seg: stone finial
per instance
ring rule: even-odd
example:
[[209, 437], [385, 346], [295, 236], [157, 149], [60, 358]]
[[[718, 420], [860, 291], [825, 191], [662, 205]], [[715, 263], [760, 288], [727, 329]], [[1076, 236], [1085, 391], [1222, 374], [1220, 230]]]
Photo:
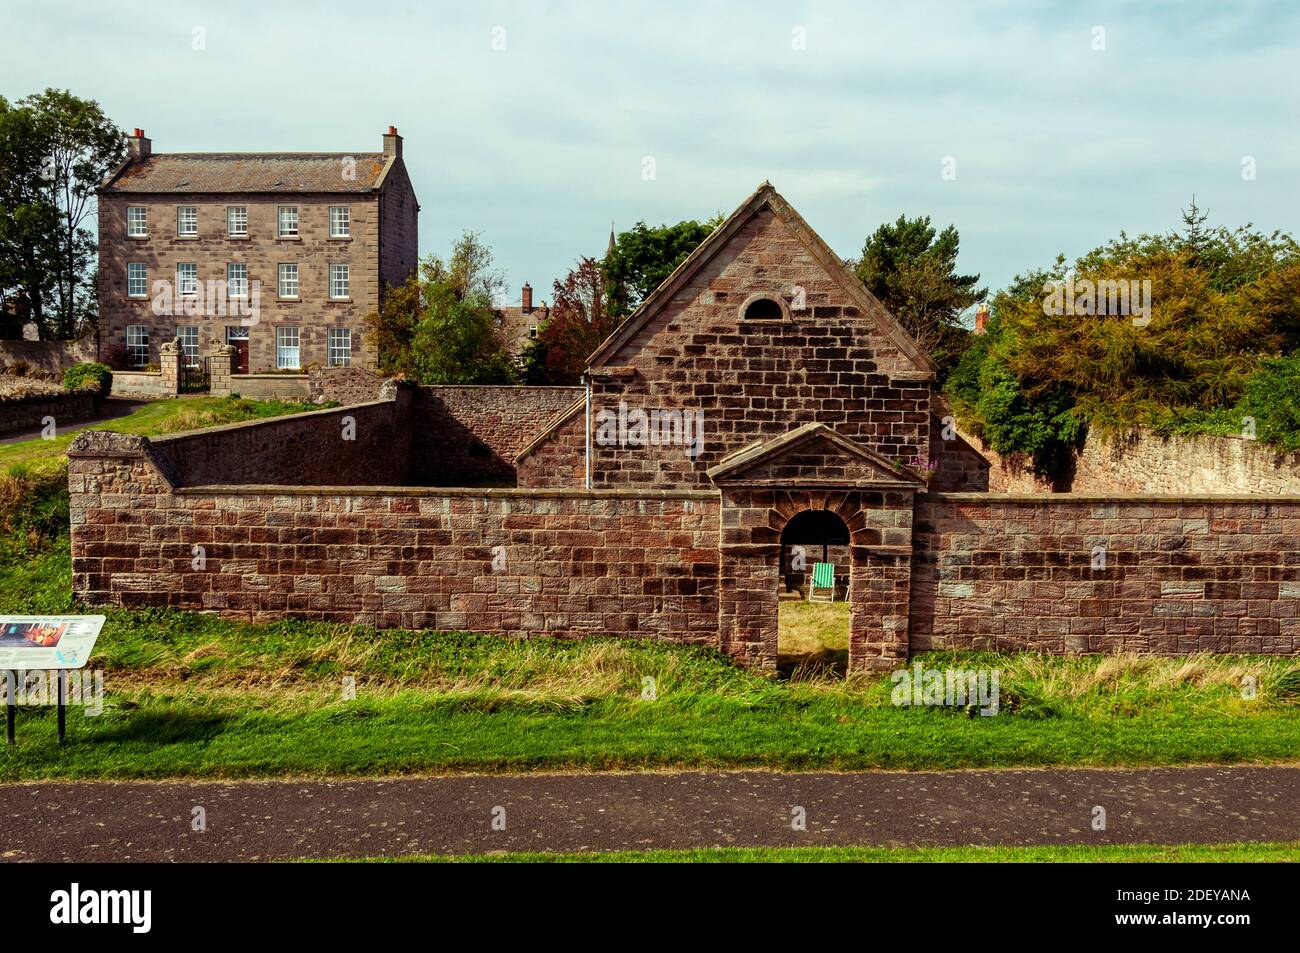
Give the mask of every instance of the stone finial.
[[68, 448], [68, 456], [105, 457], [143, 457], [150, 443], [145, 436], [105, 431], [89, 430], [78, 433]]

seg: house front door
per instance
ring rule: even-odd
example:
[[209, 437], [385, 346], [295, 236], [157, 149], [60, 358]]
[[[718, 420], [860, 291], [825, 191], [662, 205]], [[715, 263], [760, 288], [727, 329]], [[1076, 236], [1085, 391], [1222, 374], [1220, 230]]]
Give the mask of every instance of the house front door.
[[249, 329], [244, 327], [227, 327], [227, 343], [236, 348], [236, 358], [234, 365], [233, 372], [237, 374], [247, 374], [249, 370]]

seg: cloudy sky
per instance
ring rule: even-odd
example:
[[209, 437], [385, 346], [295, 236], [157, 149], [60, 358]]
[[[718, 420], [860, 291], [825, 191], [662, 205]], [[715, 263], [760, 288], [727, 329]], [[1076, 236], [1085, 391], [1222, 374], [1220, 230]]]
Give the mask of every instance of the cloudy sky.
[[610, 229], [727, 213], [768, 178], [842, 256], [857, 255], [866, 233], [903, 212], [957, 225], [962, 239], [961, 265], [995, 288], [1028, 267], [1084, 252], [1119, 232], [1171, 229], [1193, 192], [1215, 222], [1300, 232], [1300, 3], [823, 3], [303, 2], [231, 0], [209, 3], [0, 0], [0, 34], [6, 35], [0, 93], [11, 99], [53, 85], [97, 100], [121, 127], [144, 127], [158, 151], [378, 151], [383, 128], [397, 124], [421, 206], [420, 251], [443, 253], [464, 228], [483, 231], [515, 296], [526, 279], [544, 296], [578, 256], [602, 254]]

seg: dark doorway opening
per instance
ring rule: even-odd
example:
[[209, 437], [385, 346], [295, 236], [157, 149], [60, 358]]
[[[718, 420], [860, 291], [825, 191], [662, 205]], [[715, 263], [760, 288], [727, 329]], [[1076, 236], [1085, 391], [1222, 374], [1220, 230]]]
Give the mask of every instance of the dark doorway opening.
[[826, 673], [841, 675], [847, 673], [851, 609], [848, 599], [850, 575], [850, 532], [840, 515], [827, 510], [807, 510], [797, 514], [785, 525], [780, 542], [780, 570], [781, 588], [778, 605], [778, 670], [782, 675]]

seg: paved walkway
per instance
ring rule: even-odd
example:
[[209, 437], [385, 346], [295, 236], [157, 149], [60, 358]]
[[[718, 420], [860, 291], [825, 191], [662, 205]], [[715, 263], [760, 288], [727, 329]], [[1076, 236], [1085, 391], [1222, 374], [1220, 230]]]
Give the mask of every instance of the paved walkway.
[[[266, 860], [287, 858], [535, 850], [560, 851], [775, 845], [994, 845], [1236, 842], [1300, 839], [1300, 766], [1117, 770], [1016, 770], [918, 773], [796, 774], [756, 772], [463, 776], [346, 781], [46, 783], [0, 785], [0, 857], [10, 860], [71, 861]], [[195, 806], [205, 808], [206, 832], [192, 831]], [[794, 807], [806, 811], [806, 832], [791, 829]], [[1093, 809], [1106, 810], [1106, 831], [1092, 830]], [[505, 830], [492, 829], [496, 808], [504, 808]]]
[[[92, 429], [103, 422], [129, 415], [148, 401], [143, 400], [120, 398], [109, 398], [103, 401], [99, 414], [91, 418], [65, 421], [56, 419], [57, 433], [60, 436], [85, 429]], [[0, 445], [22, 442], [39, 438], [42, 434], [42, 427], [37, 426], [7, 433], [0, 437]]]

